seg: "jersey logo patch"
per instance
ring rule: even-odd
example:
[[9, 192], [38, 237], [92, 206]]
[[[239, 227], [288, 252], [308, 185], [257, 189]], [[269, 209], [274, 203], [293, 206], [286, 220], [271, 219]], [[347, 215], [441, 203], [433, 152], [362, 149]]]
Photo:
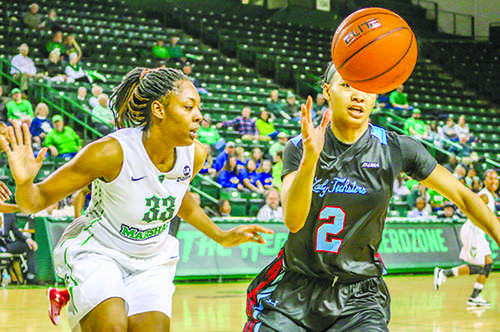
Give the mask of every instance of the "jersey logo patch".
[[379, 168], [380, 166], [381, 165], [377, 162], [363, 162], [361, 165], [362, 168]]
[[332, 181], [329, 179], [323, 179], [315, 177], [312, 189], [313, 192], [319, 194], [319, 197], [323, 197], [325, 194], [330, 193], [358, 194], [365, 195], [367, 192], [366, 188], [358, 185], [356, 181], [352, 182], [347, 178], [341, 178], [335, 177]]
[[133, 182], [138, 181], [143, 179], [147, 176], [145, 176], [134, 178], [132, 175], [131, 177], [131, 181], [135, 181]]

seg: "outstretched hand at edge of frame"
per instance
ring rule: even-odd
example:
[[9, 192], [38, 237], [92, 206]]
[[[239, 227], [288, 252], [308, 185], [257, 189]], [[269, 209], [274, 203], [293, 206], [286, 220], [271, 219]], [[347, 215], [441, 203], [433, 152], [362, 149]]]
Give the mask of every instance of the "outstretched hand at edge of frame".
[[31, 145], [31, 135], [28, 126], [25, 124], [20, 125], [18, 121], [14, 121], [13, 127], [8, 127], [6, 135], [0, 135], [0, 146], [2, 150], [6, 152], [8, 159], [11, 172], [17, 186], [21, 186], [27, 184], [31, 184], [36, 176], [41, 167], [47, 151], [47, 148], [42, 148], [35, 159]]
[[227, 231], [224, 231], [222, 239], [218, 242], [222, 245], [226, 247], [231, 247], [239, 245], [243, 243], [250, 242], [255, 242], [261, 244], [265, 244], [266, 242], [260, 233], [273, 234], [274, 232], [270, 229], [257, 225], [242, 225], [233, 228]]

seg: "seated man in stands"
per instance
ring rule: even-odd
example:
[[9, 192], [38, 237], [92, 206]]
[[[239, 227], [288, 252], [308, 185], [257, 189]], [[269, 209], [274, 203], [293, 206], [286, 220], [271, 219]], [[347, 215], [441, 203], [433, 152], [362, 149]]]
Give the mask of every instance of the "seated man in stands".
[[170, 44], [167, 46], [169, 57], [171, 61], [183, 63], [187, 61], [187, 57], [185, 56], [181, 46], [178, 45], [178, 41], [180, 40], [180, 38], [175, 36], [170, 38]]
[[427, 132], [427, 128], [425, 124], [420, 118], [421, 113], [420, 109], [416, 108], [413, 110], [413, 114], [411, 118], [409, 118], [405, 121], [404, 128], [405, 132], [407, 135], [411, 135], [417, 137], [421, 139], [426, 139], [428, 135]]
[[[93, 123], [97, 130], [104, 135], [106, 135], [110, 133], [115, 125], [115, 119], [112, 111], [108, 107], [108, 97], [105, 93], [98, 96], [98, 105], [92, 109], [92, 114], [98, 117], [98, 119], [93, 118]], [[112, 126], [112, 127], [106, 125], [106, 123]]]
[[199, 94], [208, 94], [208, 92], [205, 88], [201, 87], [200, 83], [192, 74], [192, 63], [189, 61], [185, 61], [183, 64], [182, 72], [189, 78], [197, 90]]
[[404, 90], [403, 84], [394, 91], [390, 94], [389, 99], [390, 106], [394, 109], [399, 110], [411, 110], [412, 108], [408, 103], [407, 98], [407, 94], [403, 92]]
[[448, 151], [454, 154], [460, 158], [464, 157], [468, 157], [471, 156], [472, 152], [472, 148], [468, 145], [467, 141], [468, 137], [463, 134], [459, 136], [459, 147], [455, 146], [455, 145], [451, 147]]
[[231, 155], [235, 153], [235, 147], [236, 147], [234, 142], [227, 142], [224, 148], [224, 150], [217, 155], [213, 164], [213, 166], [216, 171], [216, 172], [220, 172], [221, 170], [224, 166], [225, 165], [229, 155]]
[[29, 56], [28, 58], [29, 48], [27, 44], [24, 43], [19, 46], [19, 54], [13, 57], [11, 61], [12, 66], [10, 72], [15, 80], [20, 81], [20, 88], [24, 91], [26, 91], [28, 87], [28, 80], [36, 76], [37, 74], [37, 70], [33, 61]]
[[[38, 244], [33, 240], [22, 233], [19, 229], [16, 219], [15, 213], [9, 213], [1, 214], [0, 212], [0, 251], [15, 254], [21, 254], [26, 253], [28, 269], [26, 273], [25, 278], [28, 284], [33, 284], [38, 285], [43, 284], [36, 278], [37, 271], [35, 251], [38, 249]], [[10, 236], [12, 232], [14, 239]]]
[[103, 92], [103, 88], [100, 86], [96, 84], [93, 84], [91, 91], [92, 92], [92, 96], [90, 96], [88, 103], [89, 103], [90, 109], [92, 109], [96, 107], [99, 103], [98, 100], [99, 94], [100, 96]]
[[265, 194], [265, 200], [266, 204], [259, 210], [257, 217], [260, 220], [283, 219], [282, 207], [280, 205], [280, 196], [278, 188], [272, 186]]
[[467, 136], [467, 143], [471, 143], [475, 141], [476, 137], [472, 135], [466, 122], [465, 117], [464, 115], [461, 115], [458, 120], [458, 122], [455, 126], [454, 128], [458, 136], [463, 135]]
[[11, 92], [12, 96], [12, 100], [6, 104], [7, 113], [7, 117], [8, 121], [12, 123], [15, 120], [17, 120], [27, 124], [29, 126], [33, 117], [33, 110], [31, 102], [27, 100], [22, 98], [22, 93], [20, 89], [14, 88]]
[[71, 127], [64, 126], [63, 116], [56, 115], [52, 117], [54, 129], [45, 137], [44, 146], [48, 147], [50, 152], [53, 157], [68, 158], [74, 157], [81, 148], [81, 142], [80, 138]]
[[49, 59], [48, 63], [44, 66], [45, 78], [48, 80], [58, 82], [63, 82], [67, 80], [67, 76], [64, 70], [60, 55], [60, 50], [56, 48], [56, 49], [52, 50], [49, 55]]
[[450, 218], [460, 218], [460, 216], [456, 214], [455, 207], [456, 206], [452, 203], [454, 202], [447, 201], [444, 205], [444, 206], [443, 210], [438, 211], [437, 216], [439, 218], [445, 218], [443, 219]]
[[423, 197], [418, 197], [415, 204], [415, 208], [411, 210], [408, 214], [407, 218], [425, 218], [431, 216], [426, 208], [427, 203]]
[[167, 48], [164, 44], [164, 40], [162, 39], [158, 39], [152, 48], [152, 53], [153, 59], [158, 60], [168, 60], [169, 58], [169, 52]]
[[266, 107], [266, 109], [270, 112], [276, 117], [282, 117], [284, 116], [280, 113], [284, 111], [284, 104], [280, 101], [279, 97], [278, 90], [272, 90], [270, 94], [270, 98], [269, 102]]
[[54, 31], [52, 37], [45, 45], [46, 50], [45, 54], [46, 56], [50, 54], [53, 50], [58, 49], [60, 54], [61, 55], [65, 54], [66, 50], [64, 45], [63, 44], [63, 35], [62, 31]]
[[254, 120], [250, 118], [251, 113], [251, 109], [247, 106], [242, 109], [242, 115], [237, 117], [234, 119], [229, 121], [225, 121], [217, 124], [217, 128], [228, 127], [234, 127], [238, 131], [241, 136], [241, 138], [245, 140], [249, 140], [258, 139], [258, 132]]
[[36, 3], [32, 3], [29, 7], [29, 11], [25, 13], [23, 17], [23, 21], [26, 27], [33, 30], [38, 30], [42, 28], [43, 27], [42, 22], [42, 18], [40, 14], [38, 13], [39, 7]]
[[445, 137], [450, 140], [454, 141], [458, 141], [458, 136], [453, 118], [451, 115], [447, 118], [445, 126], [442, 127], [442, 131]]

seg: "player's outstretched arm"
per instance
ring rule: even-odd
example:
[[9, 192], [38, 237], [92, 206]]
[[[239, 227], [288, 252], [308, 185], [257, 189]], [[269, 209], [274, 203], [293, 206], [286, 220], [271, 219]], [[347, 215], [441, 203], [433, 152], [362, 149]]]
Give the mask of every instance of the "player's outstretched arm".
[[440, 193], [456, 204], [459, 209], [466, 214], [469, 219], [494, 239], [500, 247], [500, 223], [495, 215], [487, 206], [479, 196], [471, 191], [455, 178], [450, 172], [440, 165], [437, 165], [433, 172], [426, 179], [422, 181], [424, 185]]
[[57, 170], [42, 182], [34, 184], [34, 180], [42, 164], [47, 149], [42, 149], [38, 157], [34, 158], [31, 146], [31, 137], [27, 125], [20, 126], [16, 123], [13, 128], [9, 128], [8, 140], [0, 134], [0, 145], [7, 155], [11, 171], [16, 184], [16, 201], [21, 211], [29, 213], [36, 213], [87, 185], [97, 178], [102, 178], [106, 181], [111, 181], [119, 174], [123, 160], [123, 155], [120, 145], [114, 138], [104, 138], [88, 145], [82, 150], [69, 162]]
[[302, 115], [301, 118], [301, 130], [303, 142], [303, 155], [298, 170], [287, 174], [283, 180], [281, 197], [283, 208], [283, 216], [285, 224], [291, 232], [297, 232], [304, 226], [310, 207], [312, 195], [312, 187], [317, 164], [319, 157], [324, 145], [324, 140], [326, 128], [331, 119], [331, 111], [328, 110], [324, 112], [321, 124], [317, 127], [314, 127], [311, 114], [312, 104], [312, 99], [309, 95], [306, 105], [301, 106]]

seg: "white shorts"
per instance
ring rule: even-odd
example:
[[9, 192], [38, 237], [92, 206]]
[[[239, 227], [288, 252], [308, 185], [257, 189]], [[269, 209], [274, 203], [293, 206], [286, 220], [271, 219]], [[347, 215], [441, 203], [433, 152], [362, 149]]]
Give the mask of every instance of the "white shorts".
[[461, 241], [463, 246], [460, 253], [460, 259], [474, 265], [485, 265], [485, 257], [492, 254], [490, 246], [486, 239], [485, 234], [481, 229], [474, 225], [471, 221], [467, 220], [464, 224], [461, 229], [460, 234]]
[[116, 250], [105, 247], [93, 238], [89, 232], [84, 230], [78, 236], [61, 241], [54, 251], [54, 258], [57, 274], [65, 279], [71, 299], [68, 305], [68, 316], [70, 325], [73, 330], [79, 331], [79, 323], [82, 318], [99, 304], [110, 298], [117, 297], [123, 299], [126, 304], [128, 316], [151, 311], [159, 311], [171, 318], [172, 298], [175, 288], [173, 281], [175, 273], [177, 258], [167, 262], [155, 262], [156, 258], [140, 259], [130, 257]]

